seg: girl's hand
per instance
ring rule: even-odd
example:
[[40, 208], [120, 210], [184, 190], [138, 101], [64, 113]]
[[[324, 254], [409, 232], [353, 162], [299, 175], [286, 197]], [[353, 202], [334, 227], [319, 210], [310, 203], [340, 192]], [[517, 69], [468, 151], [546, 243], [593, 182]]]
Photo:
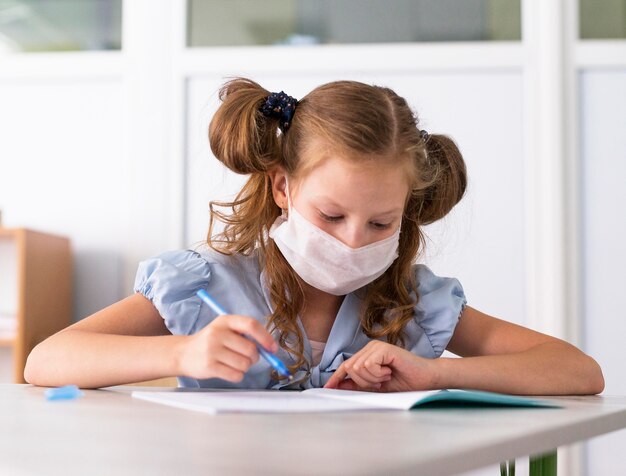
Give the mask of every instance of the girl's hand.
[[428, 390], [436, 388], [438, 377], [435, 359], [427, 359], [419, 357], [404, 349], [394, 345], [373, 339], [364, 348], [342, 363], [327, 382], [324, 388], [332, 388], [348, 390], [358, 390], [387, 392]]
[[268, 331], [257, 321], [251, 317], [238, 315], [222, 315], [215, 319], [198, 333], [184, 338], [178, 352], [178, 360], [179, 374], [198, 379], [219, 378], [232, 382], [238, 382], [242, 380], [245, 373], [260, 358], [255, 344], [241, 334], [246, 334], [253, 338], [266, 349], [272, 352], [278, 351], [278, 345]]

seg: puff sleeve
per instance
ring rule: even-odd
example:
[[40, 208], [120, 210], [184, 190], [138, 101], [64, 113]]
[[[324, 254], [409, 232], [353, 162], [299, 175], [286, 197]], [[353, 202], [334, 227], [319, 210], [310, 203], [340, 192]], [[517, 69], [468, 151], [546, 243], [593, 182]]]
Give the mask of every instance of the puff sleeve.
[[140, 293], [150, 300], [163, 318], [168, 329], [175, 335], [189, 335], [194, 333], [201, 307], [201, 300], [195, 295], [196, 291], [207, 286], [211, 276], [211, 269], [209, 263], [198, 253], [188, 250], [183, 251], [169, 251], [152, 258], [142, 261], [139, 265], [134, 285], [134, 291]]
[[446, 348], [452, 336], [461, 314], [467, 302], [462, 286], [457, 279], [436, 276], [426, 265], [416, 265], [417, 289], [420, 298], [414, 308], [415, 322], [422, 331], [432, 349], [434, 357], [439, 357]]

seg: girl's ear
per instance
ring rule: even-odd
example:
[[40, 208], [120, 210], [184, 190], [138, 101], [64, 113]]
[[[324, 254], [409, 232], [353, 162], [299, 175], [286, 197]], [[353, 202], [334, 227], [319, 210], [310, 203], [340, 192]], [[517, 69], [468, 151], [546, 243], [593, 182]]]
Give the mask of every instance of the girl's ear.
[[286, 192], [286, 173], [283, 167], [277, 165], [275, 168], [268, 172], [271, 183], [273, 197], [275, 202], [279, 208], [284, 209], [288, 209], [288, 200]]

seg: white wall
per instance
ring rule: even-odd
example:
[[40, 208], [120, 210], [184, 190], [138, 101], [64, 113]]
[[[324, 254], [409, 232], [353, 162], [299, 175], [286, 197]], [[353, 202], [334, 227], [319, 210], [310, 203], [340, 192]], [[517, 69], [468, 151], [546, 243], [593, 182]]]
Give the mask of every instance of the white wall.
[[71, 237], [74, 259], [74, 318], [81, 318], [119, 299], [124, 293], [121, 287], [122, 263], [126, 238], [128, 187], [126, 168], [122, 152], [123, 133], [121, 124], [122, 98], [121, 81], [90, 79], [22, 79], [0, 78], [0, 126], [2, 141], [0, 148], [0, 207], [5, 227], [25, 227]]
[[[626, 213], [623, 208], [626, 203], [626, 68], [616, 69], [601, 69], [582, 71], [580, 80], [581, 100], [581, 139], [582, 165], [584, 269], [584, 349], [597, 359], [603, 369], [606, 382], [605, 395], [626, 395], [626, 371], [624, 365], [623, 347], [626, 334], [626, 307], [624, 299], [626, 260]], [[626, 474], [626, 459], [623, 451], [626, 446], [626, 429], [618, 432], [593, 439], [588, 443], [588, 457], [587, 474]]]

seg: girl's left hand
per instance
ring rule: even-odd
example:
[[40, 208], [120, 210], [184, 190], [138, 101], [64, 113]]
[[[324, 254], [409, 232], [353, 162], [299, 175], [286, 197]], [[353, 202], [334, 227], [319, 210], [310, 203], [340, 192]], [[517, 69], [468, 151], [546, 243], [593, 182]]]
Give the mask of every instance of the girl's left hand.
[[388, 392], [428, 390], [436, 388], [437, 374], [436, 359], [421, 358], [402, 348], [382, 341], [372, 340], [362, 349], [340, 365], [323, 388], [332, 388], [346, 390], [358, 390]]

